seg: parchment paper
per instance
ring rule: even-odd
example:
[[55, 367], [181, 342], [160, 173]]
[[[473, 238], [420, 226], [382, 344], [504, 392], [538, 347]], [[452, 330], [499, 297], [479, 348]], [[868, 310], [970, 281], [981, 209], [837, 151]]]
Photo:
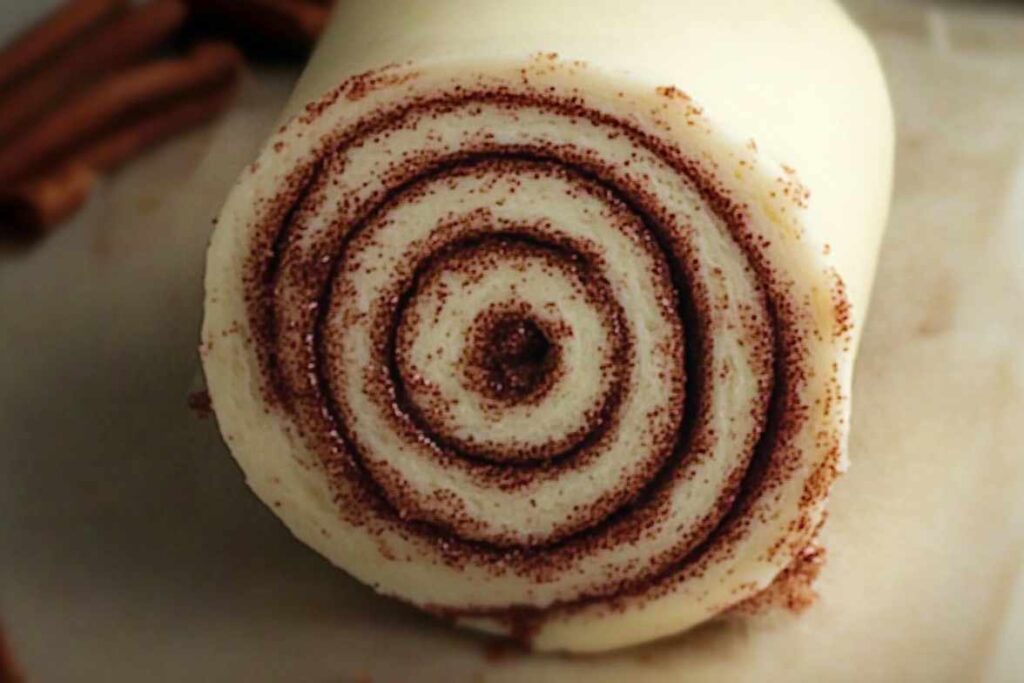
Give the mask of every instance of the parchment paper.
[[203, 254], [212, 216], [241, 166], [251, 159], [286, 98], [297, 71], [258, 69], [249, 77], [239, 106], [218, 124], [161, 148], [113, 178], [73, 222], [30, 252], [4, 252], [0, 258], [0, 611], [12, 648], [31, 681], [668, 681], [1024, 681], [1024, 151], [1024, 10], [1007, 6], [988, 11], [860, 1], [851, 7], [877, 40], [894, 96], [899, 132], [895, 201], [856, 374], [850, 472], [836, 486], [824, 538], [830, 553], [819, 584], [821, 600], [800, 618], [781, 616], [714, 624], [668, 641], [598, 657], [570, 658], [508, 652], [371, 593], [307, 550], [249, 493], [210, 420], [198, 420], [185, 402], [196, 386]]

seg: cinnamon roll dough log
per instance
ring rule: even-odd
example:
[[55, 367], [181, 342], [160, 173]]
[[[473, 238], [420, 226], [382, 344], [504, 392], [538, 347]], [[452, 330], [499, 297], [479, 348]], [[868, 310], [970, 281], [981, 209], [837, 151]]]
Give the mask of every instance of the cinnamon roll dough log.
[[810, 543], [844, 456], [852, 363], [888, 202], [892, 146], [891, 117], [883, 81], [870, 47], [837, 8], [828, 3], [530, 2], [343, 3], [296, 92], [289, 119], [231, 193], [210, 246], [203, 342], [204, 367], [222, 431], [253, 489], [301, 539], [362, 581], [384, 592], [474, 627], [517, 636], [542, 649], [602, 650], [670, 634], [703, 622], [762, 590]]

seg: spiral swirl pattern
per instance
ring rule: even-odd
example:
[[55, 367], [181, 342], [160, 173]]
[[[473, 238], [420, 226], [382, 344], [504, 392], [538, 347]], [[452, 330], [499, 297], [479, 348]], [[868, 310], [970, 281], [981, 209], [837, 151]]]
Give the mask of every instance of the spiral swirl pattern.
[[661, 632], [690, 626], [761, 590], [810, 539], [839, 456], [843, 430], [845, 306], [840, 285], [795, 222], [805, 197], [798, 183], [757, 157], [753, 146], [724, 145], [696, 106], [675, 89], [643, 90], [545, 56], [526, 64], [467, 70], [455, 66], [397, 67], [351, 79], [283, 127], [227, 206], [211, 251], [204, 357], [216, 408], [229, 439], [244, 439], [217, 379], [227, 363], [235, 388], [244, 374], [246, 425], [259, 423], [269, 442], [232, 445], [250, 480], [300, 537], [381, 591], [479, 627], [532, 637], [540, 646], [585, 649], [574, 636], [607, 615], [671, 614]]

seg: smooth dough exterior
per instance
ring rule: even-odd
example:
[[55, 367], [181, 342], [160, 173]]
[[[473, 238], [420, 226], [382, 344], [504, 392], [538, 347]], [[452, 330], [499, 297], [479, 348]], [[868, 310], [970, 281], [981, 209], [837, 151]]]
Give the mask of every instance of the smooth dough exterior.
[[340, 4], [294, 95], [285, 122], [238, 181], [223, 207], [208, 253], [201, 355], [219, 427], [253, 490], [301, 540], [374, 589], [470, 627], [520, 638], [540, 650], [601, 651], [671, 635], [706, 621], [761, 593], [806, 551], [821, 523], [830, 486], [844, 465], [852, 367], [889, 202], [893, 143], [891, 107], [873, 48], [836, 5], [820, 0], [634, 0], [387, 0], [353, 0]]

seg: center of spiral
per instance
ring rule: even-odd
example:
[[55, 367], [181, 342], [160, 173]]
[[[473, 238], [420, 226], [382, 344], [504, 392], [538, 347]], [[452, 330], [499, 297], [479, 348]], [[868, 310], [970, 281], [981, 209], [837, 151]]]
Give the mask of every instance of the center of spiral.
[[482, 314], [482, 318], [471, 341], [468, 374], [476, 389], [496, 400], [515, 402], [528, 398], [543, 387], [558, 363], [559, 357], [558, 346], [553, 343], [541, 323], [530, 316], [514, 312], [493, 313], [489, 311]]

